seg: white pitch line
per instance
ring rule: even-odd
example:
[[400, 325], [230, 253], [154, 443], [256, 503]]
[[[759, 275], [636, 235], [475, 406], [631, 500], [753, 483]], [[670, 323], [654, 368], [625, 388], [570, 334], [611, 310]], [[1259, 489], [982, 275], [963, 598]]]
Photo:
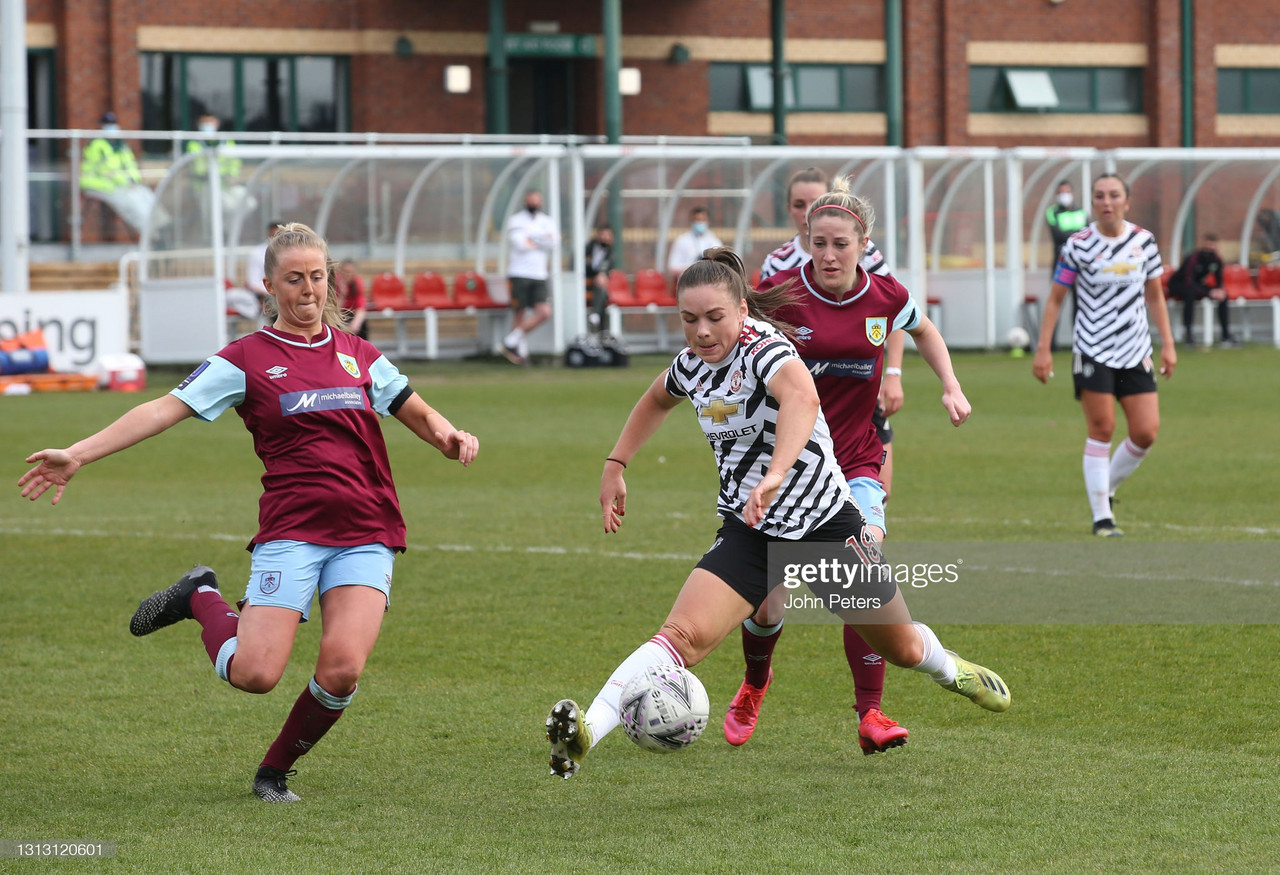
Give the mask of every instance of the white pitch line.
[[[947, 526], [964, 525], [1019, 527], [1037, 526], [1064, 529], [1083, 529], [1082, 525], [1077, 522], [1034, 520], [1026, 519], [1004, 519], [1000, 520], [973, 518], [961, 518], [913, 517], [891, 516], [890, 521], [897, 524], [909, 523]], [[1236, 533], [1260, 535], [1280, 535], [1280, 528], [1249, 526], [1230, 526], [1184, 525], [1168, 523], [1155, 523], [1126, 520], [1119, 524], [1125, 529], [1158, 528], [1170, 531], [1216, 533]]]
[[[697, 561], [703, 554], [652, 553], [534, 545], [529, 546], [410, 543], [410, 549], [425, 551], [512, 553], [558, 555], [579, 555], [645, 561], [659, 560], [668, 561]], [[96, 537], [183, 540], [211, 540], [247, 544], [251, 539], [252, 535], [209, 532], [199, 533], [135, 531], [54, 527], [35, 527], [10, 524], [0, 519], [0, 534], [51, 537]]]

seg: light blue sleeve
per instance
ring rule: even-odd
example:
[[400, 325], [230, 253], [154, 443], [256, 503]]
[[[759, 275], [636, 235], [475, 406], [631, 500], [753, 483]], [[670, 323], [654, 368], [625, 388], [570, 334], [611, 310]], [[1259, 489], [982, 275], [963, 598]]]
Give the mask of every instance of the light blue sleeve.
[[908, 298], [907, 303], [894, 319], [891, 331], [901, 329], [909, 331], [919, 327], [921, 320], [921, 314], [918, 306], [913, 298]]
[[384, 356], [380, 356], [370, 367], [369, 371], [371, 380], [371, 403], [375, 412], [384, 417], [389, 416], [389, 406], [408, 385], [408, 378], [399, 372], [397, 368]]
[[231, 407], [238, 406], [245, 399], [246, 383], [244, 371], [216, 355], [208, 359], [170, 393], [189, 406], [200, 420], [211, 422]]

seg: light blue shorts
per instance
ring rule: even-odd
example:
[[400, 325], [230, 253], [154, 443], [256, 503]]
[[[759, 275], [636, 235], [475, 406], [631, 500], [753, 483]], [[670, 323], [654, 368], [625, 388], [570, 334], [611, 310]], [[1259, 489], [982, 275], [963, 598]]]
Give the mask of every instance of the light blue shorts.
[[878, 527], [887, 534], [884, 508], [886, 495], [882, 483], [870, 477], [858, 477], [848, 481], [851, 494], [855, 502], [860, 509], [866, 523]]
[[379, 543], [346, 547], [324, 546], [293, 540], [280, 540], [256, 545], [253, 551], [250, 577], [242, 605], [246, 602], [253, 605], [285, 607], [301, 613], [303, 622], [308, 620], [313, 598], [335, 587], [357, 585], [375, 588], [384, 594], [388, 607], [395, 554], [391, 549]]

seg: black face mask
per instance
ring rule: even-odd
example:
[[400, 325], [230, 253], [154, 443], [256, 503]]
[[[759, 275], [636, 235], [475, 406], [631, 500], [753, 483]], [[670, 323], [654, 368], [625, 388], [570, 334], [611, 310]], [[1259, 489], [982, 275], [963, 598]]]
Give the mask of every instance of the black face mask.
[[531, 215], [535, 215], [539, 212], [540, 208], [536, 206], [531, 205], [527, 205], [526, 208]]

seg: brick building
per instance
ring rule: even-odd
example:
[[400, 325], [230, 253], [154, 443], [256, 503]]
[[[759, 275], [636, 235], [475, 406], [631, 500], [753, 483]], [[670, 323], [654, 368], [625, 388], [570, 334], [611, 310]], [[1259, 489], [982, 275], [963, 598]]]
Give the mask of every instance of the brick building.
[[[221, 116], [226, 130], [276, 130], [474, 133], [505, 128], [509, 133], [604, 134], [602, 3], [539, 0], [231, 0], [216, 4], [191, 0], [27, 0], [31, 126], [92, 129], [105, 109], [114, 109], [125, 129], [190, 129], [203, 111]], [[885, 144], [894, 119], [901, 118], [902, 145], [1020, 145], [1163, 146], [1271, 146], [1280, 135], [1280, 3], [1233, 0], [902, 0], [841, 4], [811, 0], [785, 0], [785, 55], [791, 67], [787, 140], [794, 144]], [[771, 0], [649, 0], [622, 3], [621, 64], [639, 72], [640, 92], [622, 99], [622, 133], [629, 135], [751, 135], [767, 141], [773, 132]], [[486, 108], [491, 9], [504, 16], [509, 114], [496, 122]], [[902, 115], [886, 102], [886, 74], [898, 54], [885, 34], [890, 10], [901, 10]], [[444, 89], [447, 66], [469, 70], [470, 90], [453, 94]], [[1193, 15], [1189, 80], [1183, 66], [1184, 4]], [[1189, 126], [1184, 127], [1183, 91], [1193, 94]]]

